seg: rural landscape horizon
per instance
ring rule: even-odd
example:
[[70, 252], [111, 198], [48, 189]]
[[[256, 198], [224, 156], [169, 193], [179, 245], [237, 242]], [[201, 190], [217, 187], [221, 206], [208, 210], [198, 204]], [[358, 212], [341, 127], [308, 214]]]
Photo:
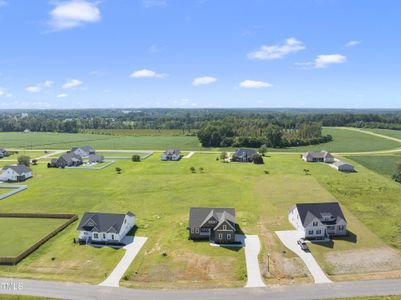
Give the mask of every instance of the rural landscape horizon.
[[401, 39], [401, 0], [188, 0], [0, 0], [0, 300], [96, 299], [181, 300], [267, 300], [401, 300]]

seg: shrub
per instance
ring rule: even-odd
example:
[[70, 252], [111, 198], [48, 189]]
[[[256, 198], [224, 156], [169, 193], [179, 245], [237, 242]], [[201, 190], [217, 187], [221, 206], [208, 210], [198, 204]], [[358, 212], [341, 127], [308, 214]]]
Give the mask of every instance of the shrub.
[[117, 173], [117, 174], [121, 174], [122, 169], [120, 167], [116, 167], [115, 169]]
[[227, 152], [221, 152], [220, 157], [221, 160], [225, 160], [227, 157]]
[[193, 173], [197, 172], [196, 171], [196, 169], [192, 166], [191, 168], [190, 166], [190, 171]]
[[133, 155], [132, 156], [132, 161], [135, 162], [140, 162], [141, 161], [140, 156], [141, 155], [135, 154]]
[[253, 163], [256, 164], [262, 164], [264, 163], [263, 158], [260, 154], [254, 154], [253, 157]]

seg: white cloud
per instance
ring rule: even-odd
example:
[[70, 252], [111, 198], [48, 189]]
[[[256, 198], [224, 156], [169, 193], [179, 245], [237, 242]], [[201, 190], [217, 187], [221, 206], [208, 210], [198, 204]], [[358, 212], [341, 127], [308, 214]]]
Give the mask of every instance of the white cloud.
[[142, 0], [142, 3], [145, 8], [149, 8], [157, 6], [166, 6], [167, 4], [167, 0]]
[[298, 65], [302, 66], [306, 69], [314, 68], [317, 69], [327, 68], [329, 65], [334, 64], [338, 64], [345, 63], [346, 61], [346, 56], [339, 54], [331, 54], [327, 55], [318, 55], [313, 61], [300, 63], [295, 63]]
[[46, 81], [39, 83], [36, 85], [28, 86], [25, 90], [31, 93], [38, 93], [47, 88], [49, 88], [53, 86], [54, 82], [49, 80], [46, 80]]
[[204, 76], [202, 77], [198, 77], [193, 79], [192, 85], [196, 86], [203, 85], [207, 85], [216, 82], [218, 79], [215, 77], [208, 76]]
[[141, 70], [137, 70], [131, 73], [130, 76], [132, 78], [164, 78], [168, 75], [164, 74], [160, 74], [152, 70], [146, 69], [139, 69]]
[[268, 88], [273, 86], [273, 85], [267, 82], [259, 81], [249, 80], [245, 80], [241, 82], [240, 82], [239, 86], [243, 88]]
[[0, 0], [0, 7], [2, 7], [7, 6], [8, 2], [5, 0]]
[[257, 50], [248, 54], [248, 58], [254, 60], [271, 60], [280, 59], [289, 54], [295, 53], [305, 49], [305, 45], [300, 41], [294, 38], [288, 38], [283, 43], [272, 45], [263, 45]]
[[65, 89], [69, 89], [74, 88], [78, 86], [83, 84], [83, 82], [79, 80], [75, 79], [74, 79], [67, 81], [62, 87]]
[[68, 96], [68, 94], [64, 93], [60, 93], [62, 94], [59, 94], [55, 97], [60, 98], [64, 98]]
[[338, 64], [343, 63], [346, 61], [346, 57], [342, 55], [338, 54], [331, 54], [329, 55], [319, 55], [314, 61], [314, 67], [317, 68], [325, 68], [332, 64]]
[[100, 11], [97, 6], [99, 2], [92, 2], [85, 0], [70, 0], [68, 1], [58, 2], [57, 6], [49, 12], [50, 18], [49, 23], [52, 29], [56, 31], [68, 29], [76, 27], [82, 26], [86, 23], [92, 23], [100, 21], [101, 17]]
[[352, 40], [348, 42], [345, 46], [346, 47], [353, 47], [358, 45], [361, 44], [362, 41], [356, 40]]
[[1, 87], [0, 88], [0, 96], [4, 96], [6, 93], [6, 89]]

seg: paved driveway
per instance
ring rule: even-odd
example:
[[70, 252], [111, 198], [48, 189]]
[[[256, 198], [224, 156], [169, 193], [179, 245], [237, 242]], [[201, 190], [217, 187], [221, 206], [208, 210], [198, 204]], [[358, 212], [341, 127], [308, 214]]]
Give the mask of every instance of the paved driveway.
[[295, 230], [289, 231], [276, 231], [277, 235], [285, 246], [296, 254], [302, 259], [312, 275], [314, 279], [315, 283], [330, 283], [331, 281], [322, 270], [319, 265], [316, 261], [311, 253], [303, 251], [297, 243], [297, 240], [302, 237], [299, 232]]
[[126, 237], [132, 239], [132, 242], [123, 247], [126, 251], [122, 259], [121, 260], [106, 280], [99, 284], [102, 286], [119, 287], [119, 282], [138, 253], [147, 240], [147, 237]]
[[245, 235], [244, 240], [244, 245], [246, 262], [247, 274], [247, 279], [248, 277], [247, 283], [245, 287], [264, 287], [265, 285], [263, 281], [261, 276], [258, 257], [260, 250], [260, 243], [258, 235]]

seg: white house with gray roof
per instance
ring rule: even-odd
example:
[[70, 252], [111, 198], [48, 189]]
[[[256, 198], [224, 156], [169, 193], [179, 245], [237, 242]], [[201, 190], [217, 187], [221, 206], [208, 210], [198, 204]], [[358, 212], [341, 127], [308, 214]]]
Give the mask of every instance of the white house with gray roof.
[[325, 203], [307, 203], [297, 204], [292, 207], [288, 214], [289, 221], [298, 231], [302, 233], [302, 237], [312, 240], [319, 240], [329, 238], [327, 237], [343, 236], [347, 235], [347, 222], [340, 206], [338, 202], [329, 202]]
[[182, 158], [181, 151], [178, 149], [168, 149], [163, 153], [161, 155], [161, 160], [164, 161], [177, 161], [181, 159]]
[[28, 167], [24, 165], [16, 165], [14, 166], [6, 166], [2, 168], [2, 172], [0, 175], [0, 181], [20, 182], [32, 177], [32, 170]]
[[85, 212], [77, 229], [78, 233], [78, 242], [83, 243], [94, 244], [98, 243], [105, 244], [118, 244], [123, 243], [123, 240], [127, 234], [135, 225], [136, 220], [134, 214], [130, 211], [125, 214], [103, 213]]
[[85, 146], [81, 147], [78, 147], [72, 148], [70, 152], [80, 156], [83, 158], [89, 157], [89, 155], [94, 154], [96, 153], [95, 149], [90, 146]]
[[354, 166], [350, 164], [346, 163], [342, 161], [335, 161], [332, 165], [333, 167], [339, 171], [346, 172], [355, 172]]
[[326, 151], [322, 151], [318, 152], [309, 151], [309, 152], [302, 154], [302, 159], [307, 162], [318, 162], [333, 163], [335, 160], [333, 155]]
[[235, 221], [235, 208], [190, 208], [189, 224], [188, 228], [189, 234], [189, 239], [196, 240], [209, 240], [219, 244], [230, 244], [235, 243], [236, 224]]

